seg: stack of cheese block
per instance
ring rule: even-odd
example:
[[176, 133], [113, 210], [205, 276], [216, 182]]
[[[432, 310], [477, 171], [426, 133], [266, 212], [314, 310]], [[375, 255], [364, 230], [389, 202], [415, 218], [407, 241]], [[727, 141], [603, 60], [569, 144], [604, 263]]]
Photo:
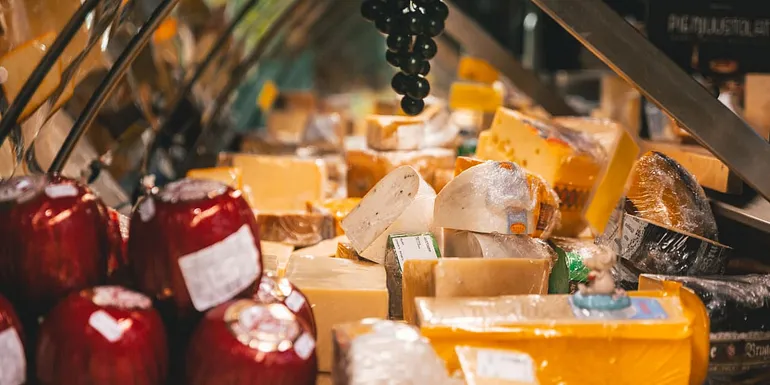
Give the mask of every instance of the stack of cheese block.
[[390, 172], [403, 165], [408, 165], [419, 171], [423, 178], [436, 189], [446, 183], [447, 170], [451, 169], [456, 154], [452, 149], [439, 147], [443, 144], [450, 144], [442, 140], [430, 140], [444, 127], [436, 127], [444, 114], [444, 104], [438, 101], [428, 105], [420, 115], [414, 117], [399, 115], [371, 115], [367, 119], [366, 145], [358, 148], [350, 147], [346, 149], [347, 173], [347, 191], [349, 197], [363, 197], [381, 179]]

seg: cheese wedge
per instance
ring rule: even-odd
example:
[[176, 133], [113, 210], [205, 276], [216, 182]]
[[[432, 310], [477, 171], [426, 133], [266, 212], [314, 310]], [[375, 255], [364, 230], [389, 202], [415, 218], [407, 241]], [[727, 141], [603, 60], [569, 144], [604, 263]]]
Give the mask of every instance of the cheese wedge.
[[539, 239], [523, 235], [488, 234], [444, 228], [443, 237], [444, 242], [443, 255], [449, 258], [489, 258], [493, 259], [508, 258], [541, 259], [545, 259], [554, 261], [557, 257], [553, 250], [546, 242]]
[[443, 104], [439, 103], [435, 103], [426, 107], [425, 110], [418, 115], [413, 117], [408, 116], [386, 115], [371, 115], [367, 117], [367, 133], [366, 137], [368, 147], [373, 149], [382, 151], [397, 150], [417, 150], [427, 146], [427, 137], [429, 133], [428, 122], [443, 108]]
[[291, 258], [286, 270], [285, 277], [304, 293], [312, 307], [316, 324], [318, 338], [316, 348], [320, 372], [329, 372], [332, 368], [332, 327], [337, 324], [353, 322], [366, 318], [386, 318], [388, 311], [388, 295], [385, 279], [385, 271], [383, 266], [369, 263], [361, 263], [338, 258], [296, 256]]
[[[537, 206], [533, 212], [534, 219], [537, 224], [534, 231], [531, 235], [535, 237], [544, 238], [548, 238], [551, 234], [553, 230], [559, 226], [561, 218], [561, 214], [559, 210], [560, 201], [555, 191], [548, 186], [547, 182], [541, 177], [525, 170], [527, 174], [527, 180], [532, 196], [538, 201]], [[456, 176], [471, 167], [488, 161], [464, 156], [459, 156], [456, 160], [455, 164], [454, 175]]]
[[442, 258], [435, 268], [435, 294], [436, 298], [449, 297], [474, 297], [531, 294], [548, 294], [548, 282], [552, 261], [548, 259], [500, 258]]
[[384, 262], [388, 236], [397, 233], [422, 233], [431, 231], [433, 220], [433, 207], [436, 196], [435, 191], [422, 178], [416, 170], [408, 166], [402, 166], [390, 173], [376, 184], [372, 190], [362, 199], [360, 204], [342, 221], [341, 225], [355, 249], [363, 258], [380, 264]]
[[454, 151], [444, 148], [432, 148], [413, 151], [378, 151], [366, 148], [352, 148], [346, 151], [346, 159], [348, 167], [347, 178], [347, 189], [349, 197], [362, 197], [380, 180], [389, 173], [399, 167], [407, 165], [417, 170], [428, 183], [435, 187], [435, 176], [436, 170], [450, 168], [454, 166], [456, 156]]
[[[514, 163], [493, 161], [481, 163], [459, 174], [438, 194], [434, 211], [434, 224], [438, 227], [487, 233], [541, 235], [547, 237], [556, 225], [556, 209], [553, 205], [558, 199], [543, 182]], [[544, 200], [546, 195], [551, 192], [550, 199]]]
[[306, 211], [306, 202], [324, 200], [327, 189], [327, 170], [323, 162], [312, 159], [302, 159], [291, 156], [268, 156], [245, 154], [220, 154], [220, 165], [236, 167], [243, 170], [243, 187], [246, 194], [252, 196], [250, 204], [253, 208], [262, 212]]
[[359, 261], [360, 257], [348, 240], [348, 241], [338, 243], [336, 252], [334, 256], [336, 258], [349, 259], [347, 260]]
[[509, 161], [515, 162], [535, 174], [542, 176], [557, 193], [561, 201], [562, 223], [556, 234], [567, 236], [577, 236], [585, 227], [583, 214], [592, 191], [607, 161], [606, 151], [600, 145], [586, 134], [528, 116], [516, 111], [500, 107], [496, 114], [491, 129], [480, 133], [476, 156], [486, 160]]

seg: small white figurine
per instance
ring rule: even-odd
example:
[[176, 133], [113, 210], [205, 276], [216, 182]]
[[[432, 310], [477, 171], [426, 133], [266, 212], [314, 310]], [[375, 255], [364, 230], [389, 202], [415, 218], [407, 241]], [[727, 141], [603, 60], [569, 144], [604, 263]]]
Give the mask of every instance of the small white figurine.
[[597, 253], [583, 260], [583, 264], [591, 270], [588, 276], [588, 285], [579, 284], [579, 292], [583, 295], [605, 295], [612, 296], [619, 293], [616, 291], [615, 282], [612, 276], [611, 271], [614, 266], [617, 262], [617, 258], [616, 254], [607, 248], [603, 248], [603, 252]]

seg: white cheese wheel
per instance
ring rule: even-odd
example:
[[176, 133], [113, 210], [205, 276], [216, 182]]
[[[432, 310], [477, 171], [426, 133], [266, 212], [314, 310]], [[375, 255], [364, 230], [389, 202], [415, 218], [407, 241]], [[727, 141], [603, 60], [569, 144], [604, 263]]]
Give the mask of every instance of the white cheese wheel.
[[537, 224], [533, 213], [537, 202], [532, 195], [525, 170], [511, 162], [488, 161], [469, 168], [450, 181], [437, 196], [434, 211], [434, 225], [438, 227], [484, 233], [517, 234], [532, 234]]
[[388, 235], [396, 233], [423, 233], [432, 231], [433, 209], [436, 194], [432, 187], [424, 180], [416, 170], [409, 166], [402, 166], [389, 173], [374, 186], [362, 199], [359, 205], [341, 222], [341, 226], [355, 249], [363, 258], [378, 263], [383, 263], [385, 258]]

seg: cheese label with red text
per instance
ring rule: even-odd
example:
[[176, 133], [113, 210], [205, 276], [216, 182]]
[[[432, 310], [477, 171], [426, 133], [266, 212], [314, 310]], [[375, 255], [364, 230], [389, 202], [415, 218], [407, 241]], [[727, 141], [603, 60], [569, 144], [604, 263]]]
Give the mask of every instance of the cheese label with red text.
[[26, 362], [22, 343], [17, 332], [14, 328], [10, 328], [0, 332], [0, 385], [23, 385], [26, 381]]
[[254, 283], [261, 273], [259, 263], [259, 252], [255, 245], [254, 237], [248, 225], [243, 225], [240, 229], [223, 240], [208, 247], [184, 256], [179, 259], [179, 265], [192, 302], [197, 311], [203, 311], [227, 301]]

